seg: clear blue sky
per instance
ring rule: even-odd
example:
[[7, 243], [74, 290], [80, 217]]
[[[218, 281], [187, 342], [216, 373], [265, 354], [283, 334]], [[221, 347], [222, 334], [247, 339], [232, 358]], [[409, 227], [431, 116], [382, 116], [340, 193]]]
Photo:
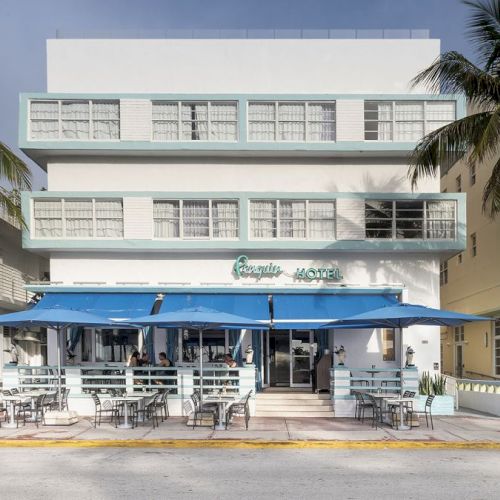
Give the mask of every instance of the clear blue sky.
[[[90, 33], [118, 30], [137, 30], [141, 32], [169, 29], [319, 29], [323, 28], [338, 29], [430, 29], [431, 37], [442, 39], [442, 50], [457, 50], [470, 57], [471, 49], [464, 37], [467, 8], [458, 0], [0, 0], [0, 139], [26, 159], [17, 149], [18, 94], [22, 92], [46, 90], [46, 70], [45, 39], [55, 37], [56, 31]], [[35, 189], [45, 185], [45, 174], [30, 162], [33, 167]]]

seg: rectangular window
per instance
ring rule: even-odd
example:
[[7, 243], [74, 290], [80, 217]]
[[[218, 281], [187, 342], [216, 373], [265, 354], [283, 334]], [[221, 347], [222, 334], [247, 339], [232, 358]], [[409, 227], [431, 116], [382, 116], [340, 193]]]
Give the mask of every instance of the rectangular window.
[[425, 135], [455, 120], [455, 103], [450, 101], [365, 101], [364, 106], [365, 140], [370, 141], [400, 141], [413, 142], [418, 140]]
[[395, 361], [395, 338], [394, 329], [383, 329], [383, 361]]
[[366, 237], [377, 239], [456, 239], [456, 201], [447, 201], [396, 200], [392, 201], [384, 200], [365, 200], [365, 213]]
[[457, 258], [458, 262], [458, 264], [462, 264], [463, 260], [463, 253], [460, 253]]
[[153, 208], [154, 226], [154, 234], [156, 238], [206, 239], [234, 239], [239, 237], [239, 206], [237, 200], [154, 200]]
[[476, 167], [473, 163], [469, 168], [469, 174], [470, 184], [471, 186], [475, 185], [476, 181]]
[[476, 257], [477, 255], [477, 238], [476, 233], [472, 233], [470, 237], [471, 249], [471, 253], [472, 257]]
[[[219, 363], [223, 362], [225, 353], [227, 352], [225, 338], [226, 336], [224, 331], [215, 331], [207, 330], [203, 332], [203, 362], [208, 363]], [[182, 345], [182, 361], [189, 363], [198, 363], [200, 358], [199, 341], [199, 330], [186, 330], [183, 332]], [[208, 384], [212, 384], [212, 381], [208, 381]]]
[[213, 101], [195, 102], [161, 101], [154, 101], [152, 105], [152, 139], [158, 141], [236, 141], [238, 136], [238, 108], [236, 102]]
[[62, 100], [42, 101], [32, 100], [30, 104], [30, 137], [37, 140], [46, 139], [87, 140], [118, 140], [120, 135], [120, 120], [119, 101], [91, 100]]
[[123, 205], [121, 200], [69, 199], [56, 200], [44, 199], [33, 199], [34, 238], [123, 238]]
[[95, 362], [117, 362], [126, 363], [130, 354], [134, 351], [138, 350], [139, 342], [139, 334], [137, 329], [96, 329], [95, 334]]
[[331, 240], [335, 238], [335, 202], [331, 200], [250, 200], [250, 232], [252, 238], [261, 239], [272, 239], [276, 238], [291, 239]]
[[495, 322], [494, 328], [495, 340], [494, 345], [495, 375], [500, 375], [500, 319], [496, 319]]
[[462, 192], [462, 182], [461, 175], [458, 175], [456, 178], [455, 183], [456, 181], [456, 192]]
[[463, 325], [462, 326], [456, 327], [454, 329], [454, 336], [455, 342], [463, 342], [465, 338], [464, 331], [465, 333], [465, 329]]
[[448, 261], [443, 261], [445, 262], [440, 263], [440, 285], [442, 286], [447, 284], [448, 282]]
[[330, 142], [335, 141], [335, 118], [336, 110], [335, 101], [321, 102], [290, 101], [292, 102], [249, 102], [248, 107], [248, 141], [311, 142]]

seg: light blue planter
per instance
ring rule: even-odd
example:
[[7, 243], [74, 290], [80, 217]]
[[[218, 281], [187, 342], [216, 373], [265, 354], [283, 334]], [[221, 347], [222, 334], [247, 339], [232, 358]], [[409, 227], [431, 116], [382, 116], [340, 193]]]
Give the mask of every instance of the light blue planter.
[[[442, 396], [435, 396], [432, 405], [432, 415], [454, 415], [454, 397], [449, 395], [444, 395]], [[418, 411], [423, 412], [425, 408], [426, 395], [420, 395], [418, 402]]]

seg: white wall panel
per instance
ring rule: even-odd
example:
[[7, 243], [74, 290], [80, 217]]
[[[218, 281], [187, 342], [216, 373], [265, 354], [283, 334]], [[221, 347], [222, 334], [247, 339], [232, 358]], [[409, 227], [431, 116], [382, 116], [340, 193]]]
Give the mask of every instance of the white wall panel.
[[140, 99], [120, 99], [120, 139], [123, 141], [151, 141], [152, 116], [152, 104], [150, 100]]
[[337, 124], [336, 128], [337, 132], [337, 141], [364, 141], [364, 100], [338, 100], [336, 104], [336, 114]]
[[336, 201], [337, 217], [337, 240], [365, 240], [365, 204], [363, 199], [347, 199], [341, 198]]
[[153, 205], [152, 198], [144, 197], [123, 197], [124, 223], [124, 239], [152, 239], [153, 235]]

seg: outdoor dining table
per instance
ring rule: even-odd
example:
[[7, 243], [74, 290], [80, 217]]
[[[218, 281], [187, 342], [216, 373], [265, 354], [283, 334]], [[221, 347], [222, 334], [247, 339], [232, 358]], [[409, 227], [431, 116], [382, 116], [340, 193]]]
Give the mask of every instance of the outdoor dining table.
[[215, 403], [218, 405], [218, 422], [214, 429], [218, 430], [225, 430], [226, 416], [226, 412], [227, 408], [233, 404], [236, 400], [238, 396], [226, 395], [209, 395], [205, 397], [206, 402]]
[[124, 402], [124, 422], [118, 425], [119, 428], [126, 429], [133, 428], [133, 424], [129, 421], [128, 404], [126, 403], [135, 402], [142, 402], [146, 396], [140, 395], [126, 395], [124, 396], [114, 396], [109, 399], [113, 402]]
[[15, 419], [15, 402], [25, 403], [30, 402], [30, 398], [20, 394], [18, 395], [6, 396], [2, 396], [2, 400], [8, 402], [10, 407], [9, 414], [9, 420], [3, 424], [5, 428], [16, 428], [17, 426]]
[[399, 397], [395, 399], [389, 399], [385, 402], [389, 405], [395, 405], [399, 406], [399, 421], [396, 427], [397, 430], [410, 430], [412, 427], [403, 423], [404, 415], [404, 403], [413, 403], [415, 398], [407, 398]]
[[[364, 391], [359, 391], [364, 395], [369, 395], [373, 397], [378, 405], [387, 404], [388, 399], [389, 400], [394, 400], [398, 398], [399, 398], [400, 394], [398, 393], [388, 393]], [[381, 412], [381, 423], [383, 416], [383, 412]], [[388, 423], [390, 422], [385, 422]]]

